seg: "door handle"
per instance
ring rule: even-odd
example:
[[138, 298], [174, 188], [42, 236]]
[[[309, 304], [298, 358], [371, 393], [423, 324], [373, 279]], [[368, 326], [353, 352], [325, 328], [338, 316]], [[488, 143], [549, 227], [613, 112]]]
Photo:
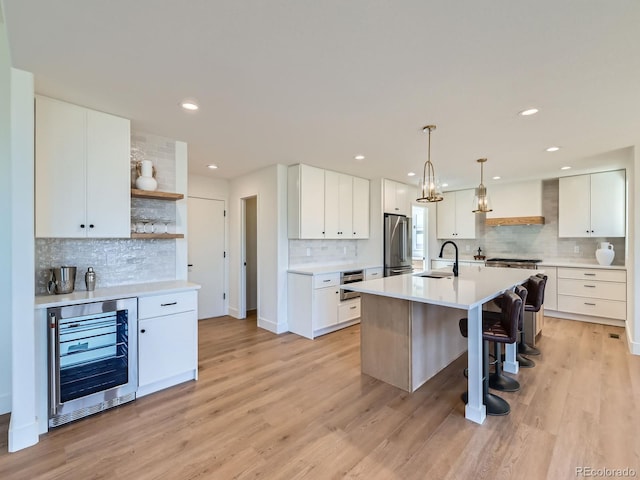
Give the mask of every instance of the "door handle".
[[186, 265], [189, 267], [193, 267], [195, 265], [191, 264]]

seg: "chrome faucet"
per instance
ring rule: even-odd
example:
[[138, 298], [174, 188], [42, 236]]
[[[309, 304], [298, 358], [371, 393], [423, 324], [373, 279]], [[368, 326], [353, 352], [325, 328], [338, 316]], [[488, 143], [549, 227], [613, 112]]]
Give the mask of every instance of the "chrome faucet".
[[456, 244], [452, 241], [446, 241], [442, 244], [441, 249], [439, 254], [439, 258], [442, 258], [443, 254], [444, 247], [448, 244], [452, 244], [455, 249], [455, 261], [453, 265], [453, 274], [456, 278], [458, 275], [458, 248]]

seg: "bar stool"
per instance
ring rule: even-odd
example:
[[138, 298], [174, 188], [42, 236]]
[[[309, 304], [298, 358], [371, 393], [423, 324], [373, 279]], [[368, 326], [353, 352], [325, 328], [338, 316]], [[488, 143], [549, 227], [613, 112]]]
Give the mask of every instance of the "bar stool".
[[[489, 374], [489, 387], [496, 390], [508, 392], [518, 391], [521, 388], [519, 382], [514, 378], [504, 375], [502, 367], [503, 363], [502, 349], [500, 342], [494, 342], [494, 373]], [[525, 287], [519, 285], [515, 287], [514, 291], [521, 299], [524, 305], [528, 293]], [[492, 319], [497, 322], [502, 312], [483, 312], [483, 318]], [[523, 330], [523, 325], [524, 309], [521, 307], [518, 322], [518, 330]]]
[[[533, 314], [538, 313], [544, 302], [544, 293], [548, 276], [542, 274], [537, 274], [530, 277], [526, 284], [528, 292], [524, 310]], [[540, 355], [540, 350], [525, 343], [525, 332], [523, 327], [520, 334], [520, 340], [518, 344], [518, 353], [525, 355]]]
[[[493, 319], [483, 320], [483, 402], [486, 407], [486, 411], [487, 415], [507, 415], [510, 411], [510, 406], [505, 400], [496, 395], [489, 393], [489, 342], [492, 341], [499, 343], [513, 343], [517, 340], [518, 326], [518, 322], [521, 314], [523, 303], [521, 298], [515, 292], [508, 291], [503, 294], [501, 313], [498, 320]], [[460, 331], [463, 336], [468, 336], [468, 318], [462, 318], [459, 323]], [[468, 391], [462, 395], [462, 399], [466, 404], [468, 397]]]

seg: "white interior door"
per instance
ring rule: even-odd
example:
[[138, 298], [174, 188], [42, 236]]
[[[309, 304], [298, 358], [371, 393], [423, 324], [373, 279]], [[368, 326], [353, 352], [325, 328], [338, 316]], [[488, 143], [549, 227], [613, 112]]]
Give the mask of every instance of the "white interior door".
[[188, 197], [188, 277], [189, 281], [200, 284], [201, 288], [198, 293], [198, 315], [199, 319], [224, 315], [224, 273], [225, 269], [224, 244], [225, 232], [224, 201], [216, 200]]

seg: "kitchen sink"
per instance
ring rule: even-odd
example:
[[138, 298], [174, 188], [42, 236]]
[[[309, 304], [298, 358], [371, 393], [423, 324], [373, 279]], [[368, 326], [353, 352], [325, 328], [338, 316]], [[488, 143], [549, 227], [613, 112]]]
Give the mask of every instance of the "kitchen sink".
[[415, 275], [416, 276], [426, 278], [443, 278], [452, 277], [454, 273], [450, 272], [442, 272], [428, 271], [426, 272], [422, 272]]

